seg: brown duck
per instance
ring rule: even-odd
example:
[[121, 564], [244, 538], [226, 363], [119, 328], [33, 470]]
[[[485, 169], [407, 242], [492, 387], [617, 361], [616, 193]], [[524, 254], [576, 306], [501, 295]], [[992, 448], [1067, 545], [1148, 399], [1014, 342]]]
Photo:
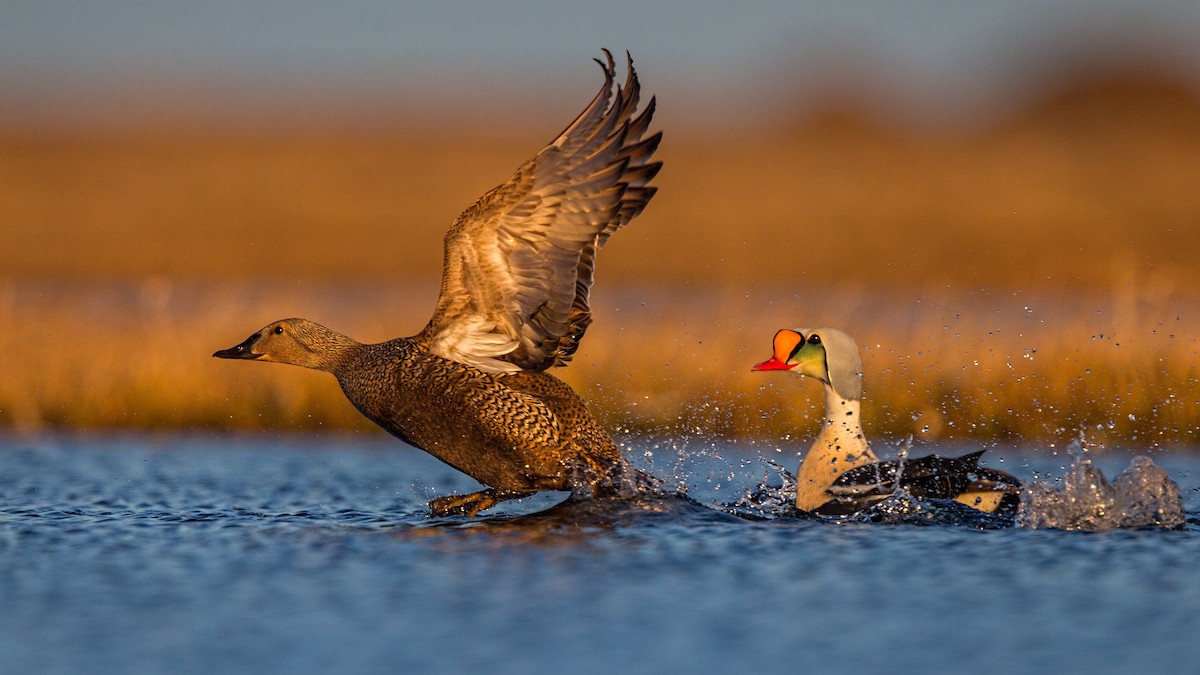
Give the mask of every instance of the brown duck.
[[475, 514], [502, 501], [547, 489], [604, 495], [649, 485], [651, 479], [630, 466], [572, 388], [546, 371], [570, 360], [591, 321], [589, 302], [596, 253], [612, 234], [640, 214], [657, 189], [649, 184], [662, 165], [651, 161], [662, 133], [645, 136], [656, 105], [653, 97], [639, 113], [639, 83], [630, 58], [626, 83], [614, 89], [615, 66], [611, 54], [605, 51], [603, 88], [577, 118], [503, 184], [488, 192], [458, 217], [445, 237], [442, 288], [432, 319], [418, 335], [365, 345], [304, 318], [273, 322], [234, 347], [216, 352], [214, 357], [288, 363], [333, 373], [350, 402], [365, 416], [398, 438], [426, 451], [489, 487], [477, 493], [433, 499], [429, 506], [434, 515]]

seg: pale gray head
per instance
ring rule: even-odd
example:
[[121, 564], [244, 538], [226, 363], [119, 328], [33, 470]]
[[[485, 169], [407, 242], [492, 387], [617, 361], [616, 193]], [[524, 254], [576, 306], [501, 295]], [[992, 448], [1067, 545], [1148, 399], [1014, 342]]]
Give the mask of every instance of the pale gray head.
[[252, 360], [291, 364], [319, 370], [331, 371], [340, 364], [348, 349], [359, 345], [347, 337], [309, 320], [293, 318], [274, 322], [264, 327], [236, 346], [215, 352], [213, 356], [218, 358]]
[[773, 340], [773, 353], [770, 359], [754, 366], [753, 370], [761, 371], [774, 370], [788, 370], [820, 380], [832, 387], [837, 394], [848, 400], [860, 400], [862, 393], [862, 363], [856, 343], [848, 334], [833, 328], [783, 329], [777, 332]]

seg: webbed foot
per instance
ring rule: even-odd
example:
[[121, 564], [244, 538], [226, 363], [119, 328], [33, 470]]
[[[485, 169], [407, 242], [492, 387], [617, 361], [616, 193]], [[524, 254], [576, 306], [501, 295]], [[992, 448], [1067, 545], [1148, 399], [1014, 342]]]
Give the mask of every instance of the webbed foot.
[[475, 516], [480, 512], [506, 500], [523, 497], [534, 493], [528, 492], [503, 491], [490, 488], [485, 490], [464, 495], [452, 495], [433, 499], [428, 504], [432, 515], [436, 517], [455, 515]]

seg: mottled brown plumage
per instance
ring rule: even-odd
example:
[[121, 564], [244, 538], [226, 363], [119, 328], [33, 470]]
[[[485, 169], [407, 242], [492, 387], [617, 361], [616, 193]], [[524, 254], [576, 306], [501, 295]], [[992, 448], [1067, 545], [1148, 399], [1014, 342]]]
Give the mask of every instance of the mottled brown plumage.
[[611, 55], [606, 50], [605, 84], [586, 109], [550, 144], [516, 171], [508, 182], [488, 192], [459, 216], [445, 237], [443, 275], [439, 301], [432, 318], [416, 339], [431, 352], [493, 373], [543, 369], [567, 363], [591, 321], [589, 299], [596, 253], [613, 233], [640, 213], [657, 190], [649, 184], [662, 165], [650, 160], [661, 139], [661, 132], [643, 139], [655, 109], [654, 99], [636, 116], [640, 87], [630, 59], [626, 84], [612, 96], [615, 71]]
[[536, 156], [522, 165], [508, 182], [488, 192], [458, 218], [446, 236], [441, 293], [432, 319], [417, 336], [364, 345], [306, 319], [289, 319], [269, 324], [236, 347], [214, 353], [217, 357], [281, 362], [332, 372], [355, 407], [381, 427], [484, 483], [490, 489], [469, 495], [432, 500], [433, 513], [475, 513], [503, 500], [543, 490], [585, 490], [601, 495], [648, 486], [652, 479], [628, 466], [615, 445], [571, 388], [544, 370], [568, 362], [591, 321], [589, 302], [596, 253], [613, 233], [642, 211], [656, 190], [648, 184], [662, 166], [651, 159], [662, 134], [643, 138], [653, 113], [654, 99], [638, 114], [639, 84], [630, 60], [628, 81], [613, 94], [614, 63], [606, 50], [605, 85], [582, 114]]

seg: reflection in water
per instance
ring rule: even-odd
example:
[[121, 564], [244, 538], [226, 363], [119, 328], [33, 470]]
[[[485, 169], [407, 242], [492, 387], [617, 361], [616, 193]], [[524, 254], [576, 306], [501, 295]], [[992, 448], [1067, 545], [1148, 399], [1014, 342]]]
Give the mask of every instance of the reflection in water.
[[704, 504], [686, 494], [686, 488], [607, 500], [574, 495], [540, 512], [521, 515], [494, 515], [483, 518], [445, 518], [397, 532], [407, 537], [443, 536], [450, 533], [483, 534], [504, 543], [563, 544], [576, 542], [631, 527], [688, 523], [688, 527], [708, 521], [730, 524], [740, 521], [791, 521], [801, 525], [822, 522], [893, 525], [935, 525], [994, 530], [1016, 526], [1021, 527], [1095, 531], [1150, 527], [1179, 528], [1186, 525], [1180, 489], [1165, 471], [1146, 456], [1137, 456], [1112, 482], [1080, 452], [1063, 476], [1049, 482], [1030, 480], [1021, 491], [1021, 507], [1014, 518], [982, 512], [952, 500], [923, 500], [901, 491], [855, 514], [844, 516], [819, 516], [801, 512], [792, 506], [796, 493], [796, 478], [782, 466], [765, 459], [762, 464], [779, 477], [779, 484], [761, 483], [734, 502]]
[[710, 508], [680, 492], [663, 492], [636, 496], [597, 499], [589, 496], [573, 496], [545, 510], [525, 515], [505, 515], [471, 518], [455, 517], [433, 520], [426, 526], [397, 531], [398, 536], [413, 537], [445, 536], [452, 533], [466, 535], [483, 535], [496, 538], [497, 543], [570, 544], [585, 541], [599, 535], [608, 535], [621, 528], [687, 523], [689, 527], [708, 522], [715, 524], [737, 523], [740, 519], [737, 515]]
[[[1134, 456], [1129, 466], [1110, 482], [1085, 454], [1083, 440], [1076, 440], [1071, 443], [1071, 454], [1074, 460], [1061, 477], [1051, 481], [1029, 480], [1024, 484], [1019, 511], [1014, 519], [981, 512], [951, 500], [918, 499], [900, 489], [886, 500], [850, 516], [812, 518], [834, 522], [964, 526], [979, 529], [1018, 527], [1097, 531], [1124, 528], [1150, 528], [1177, 529], [1187, 524], [1179, 487], [1166, 471], [1146, 456]], [[772, 518], [793, 516], [796, 479], [785, 467], [764, 459], [763, 464], [778, 481], [767, 479], [736, 501], [720, 508], [730, 513], [749, 518]]]
[[487, 535], [498, 543], [573, 544], [628, 528], [662, 525], [733, 524], [739, 522], [783, 521], [790, 524], [843, 523], [965, 527], [984, 531], [1016, 527], [1098, 531], [1125, 528], [1178, 529], [1186, 524], [1179, 487], [1150, 457], [1139, 456], [1111, 482], [1083, 453], [1077, 442], [1074, 462], [1060, 478], [1050, 481], [1031, 480], [1023, 487], [1021, 508], [1015, 518], [981, 512], [953, 500], [919, 499], [901, 490], [869, 508], [849, 516], [816, 516], [794, 509], [795, 478], [785, 467], [765, 459], [762, 464], [773, 476], [734, 501], [705, 504], [688, 495], [687, 477], [674, 476], [664, 482], [678, 485], [678, 489], [602, 500], [575, 495], [542, 511], [523, 515], [505, 514], [474, 518], [443, 518], [397, 532], [398, 536], [421, 537], [456, 535]]
[[[1194, 573], [1200, 546], [1200, 452], [1157, 457], [1181, 484], [1192, 523], [1182, 531], [1099, 537], [1013, 526], [981, 532], [956, 517], [955, 505], [915, 503], [898, 494], [875, 511], [878, 521], [933, 525], [900, 527], [802, 517], [789, 504], [794, 491], [756, 446], [655, 447], [659, 473], [678, 494], [654, 494], [623, 501], [565, 501], [561, 492], [511, 503], [486, 518], [429, 520], [428, 492], [470, 491], [476, 485], [419, 451], [396, 451], [390, 439], [304, 435], [128, 437], [0, 438], [0, 662], [4, 673], [118, 672], [129, 675], [224, 672], [472, 672], [492, 669], [594, 671], [598, 664], [629, 663], [646, 672], [774, 672], [782, 662], [802, 671], [956, 672], [986, 654], [1002, 654], [1006, 672], [1109, 672], [1115, 663], [1138, 665], [1145, 672], [1170, 672], [1196, 660], [1195, 630], [1200, 580]], [[1045, 469], [1063, 475], [1058, 458], [995, 447], [1023, 479]], [[751, 498], [758, 482], [770, 485], [756, 505]]]

